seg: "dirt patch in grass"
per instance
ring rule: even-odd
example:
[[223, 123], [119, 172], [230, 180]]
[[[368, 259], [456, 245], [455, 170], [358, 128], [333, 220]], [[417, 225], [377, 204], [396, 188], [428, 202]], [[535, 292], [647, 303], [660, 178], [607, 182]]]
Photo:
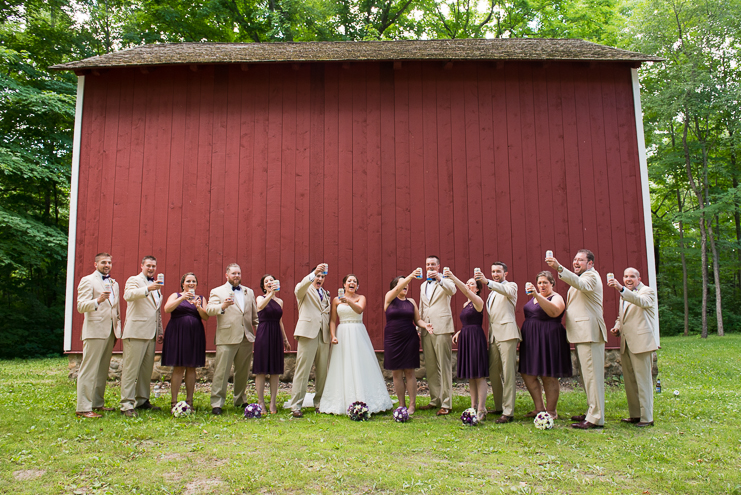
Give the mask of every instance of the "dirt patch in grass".
[[46, 470], [38, 470], [33, 469], [29, 470], [24, 470], [14, 471], [13, 474], [14, 478], [18, 481], [26, 481], [36, 479], [42, 476], [46, 473]]
[[210, 493], [221, 493], [223, 482], [219, 479], [202, 479], [189, 482], [185, 487], [182, 495], [196, 495]]

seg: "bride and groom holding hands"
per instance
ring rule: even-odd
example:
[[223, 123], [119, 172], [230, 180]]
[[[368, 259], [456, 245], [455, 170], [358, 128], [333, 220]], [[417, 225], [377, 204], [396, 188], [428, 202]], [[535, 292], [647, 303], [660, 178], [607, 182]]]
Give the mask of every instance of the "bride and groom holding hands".
[[[356, 275], [347, 275], [343, 280], [344, 296], [332, 299], [323, 286], [327, 268], [327, 264], [320, 264], [296, 286], [295, 293], [298, 303], [299, 316], [294, 333], [298, 342], [296, 362], [290, 405], [293, 417], [301, 418], [311, 367], [315, 365], [315, 389], [314, 404], [318, 412], [344, 415], [349, 404], [358, 400], [366, 402], [371, 413], [389, 410], [392, 405], [380, 367], [377, 361], [373, 347], [362, 319], [366, 304], [365, 296], [357, 294], [358, 282]], [[334, 346], [330, 361], [330, 345]]]

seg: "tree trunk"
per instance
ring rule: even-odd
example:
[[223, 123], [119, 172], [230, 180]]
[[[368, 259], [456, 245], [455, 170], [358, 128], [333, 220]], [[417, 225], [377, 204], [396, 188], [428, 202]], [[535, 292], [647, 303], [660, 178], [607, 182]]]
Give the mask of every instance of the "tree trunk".
[[688, 114], [685, 112], [685, 119], [682, 140], [685, 158], [685, 166], [689, 182], [692, 189], [698, 200], [698, 203], [701, 214], [699, 223], [701, 236], [701, 254], [702, 276], [702, 306], [701, 311], [702, 323], [701, 338], [707, 338], [708, 334], [707, 320], [708, 284], [707, 245], [707, 236], [704, 210], [705, 204], [703, 190], [699, 188], [692, 171], [690, 154], [688, 142], [688, 132], [690, 124]]
[[684, 309], [684, 335], [689, 336], [689, 315], [688, 292], [688, 277], [685, 252], [684, 247], [684, 234], [683, 221], [680, 219], [683, 211], [683, 203], [680, 190], [678, 187], [676, 191], [677, 194], [678, 210], [680, 218], [679, 223], [679, 245], [681, 258], [682, 268], [683, 293]]
[[708, 231], [713, 259], [713, 265], [715, 289], [716, 301], [717, 332], [719, 336], [724, 336], [724, 329], [722, 309], [721, 288], [718, 251], [716, 247], [712, 225], [711, 221], [708, 226]]

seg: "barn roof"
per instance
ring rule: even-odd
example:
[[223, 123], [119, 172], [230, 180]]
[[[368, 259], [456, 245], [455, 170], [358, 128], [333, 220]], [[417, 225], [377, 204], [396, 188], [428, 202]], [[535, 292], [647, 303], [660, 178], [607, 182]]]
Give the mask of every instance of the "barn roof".
[[340, 62], [363, 61], [452, 60], [588, 61], [633, 62], [658, 61], [664, 60], [656, 57], [576, 39], [516, 39], [403, 40], [397, 41], [326, 42], [248, 43], [178, 43], [145, 45], [49, 67], [58, 70], [70, 70], [121, 67], [190, 64], [258, 63], [279, 62]]

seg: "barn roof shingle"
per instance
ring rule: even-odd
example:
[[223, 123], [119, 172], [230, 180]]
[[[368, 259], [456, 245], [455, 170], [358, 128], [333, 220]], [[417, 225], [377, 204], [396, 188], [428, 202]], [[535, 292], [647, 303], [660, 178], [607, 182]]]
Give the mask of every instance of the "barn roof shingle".
[[199, 64], [294, 62], [406, 61], [411, 60], [453, 60], [588, 61], [641, 62], [664, 60], [656, 57], [576, 39], [517, 39], [410, 40], [392, 41], [250, 43], [180, 43], [144, 45], [68, 63], [51, 66], [54, 70], [71, 70], [139, 66]]

